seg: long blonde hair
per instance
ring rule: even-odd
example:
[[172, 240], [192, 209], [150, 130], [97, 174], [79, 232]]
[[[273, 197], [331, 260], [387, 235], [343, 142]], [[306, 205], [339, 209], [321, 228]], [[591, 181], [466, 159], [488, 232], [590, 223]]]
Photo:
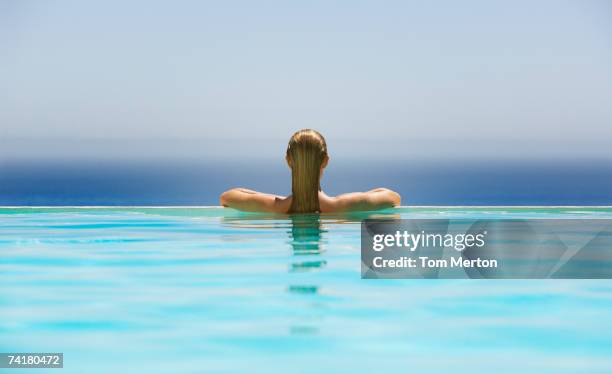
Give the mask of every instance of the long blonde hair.
[[326, 143], [324, 137], [317, 131], [310, 129], [304, 129], [295, 133], [289, 141], [286, 155], [292, 171], [292, 202], [288, 213], [312, 213], [320, 211], [318, 194], [321, 189], [320, 185], [321, 167], [328, 157]]

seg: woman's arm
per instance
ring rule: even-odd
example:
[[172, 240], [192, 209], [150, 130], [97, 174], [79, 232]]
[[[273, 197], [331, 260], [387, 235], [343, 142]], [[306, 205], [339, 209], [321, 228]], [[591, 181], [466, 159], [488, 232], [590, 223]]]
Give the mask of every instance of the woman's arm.
[[229, 207], [244, 211], [258, 212], [286, 213], [289, 207], [287, 204], [287, 198], [269, 194], [262, 193], [244, 188], [234, 188], [221, 194], [220, 199], [221, 206]]
[[401, 198], [398, 193], [386, 188], [379, 188], [364, 192], [358, 192], [343, 194], [332, 199], [330, 210], [338, 212], [347, 211], [364, 211], [375, 210], [399, 206], [401, 202]]

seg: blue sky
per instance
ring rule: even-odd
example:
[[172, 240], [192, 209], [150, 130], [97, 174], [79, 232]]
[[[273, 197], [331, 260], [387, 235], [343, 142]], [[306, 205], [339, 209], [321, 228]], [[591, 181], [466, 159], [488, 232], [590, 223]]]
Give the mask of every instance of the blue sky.
[[0, 11], [0, 157], [173, 156], [216, 158], [276, 157], [293, 131], [305, 127], [317, 128], [327, 136], [332, 154], [342, 157], [422, 157], [455, 158], [459, 156], [533, 158], [541, 157], [612, 158], [608, 142], [612, 135], [612, 5], [604, 1], [446, 1], [424, 2], [396, 1], [261, 1], [257, 2], [139, 1], [0, 1]]

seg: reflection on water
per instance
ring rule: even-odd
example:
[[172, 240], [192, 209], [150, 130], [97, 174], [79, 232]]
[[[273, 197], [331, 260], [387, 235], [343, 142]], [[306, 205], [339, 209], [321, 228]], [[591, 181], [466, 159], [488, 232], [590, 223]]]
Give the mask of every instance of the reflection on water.
[[320, 216], [317, 214], [311, 214], [307, 215], [294, 215], [290, 216], [291, 226], [291, 230], [289, 231], [290, 243], [293, 249], [294, 255], [319, 254], [321, 251], [321, 245], [323, 230], [321, 225]]
[[264, 213], [241, 212], [230, 209], [224, 209], [225, 215], [221, 216], [221, 221], [222, 225], [234, 228], [252, 228], [279, 227], [287, 225], [310, 226], [318, 224], [352, 224], [359, 223], [365, 219], [399, 219], [401, 215], [399, 209], [393, 209], [377, 211], [346, 212], [338, 213], [312, 214], [286, 214]]
[[282, 228], [288, 235], [287, 243], [289, 244], [293, 259], [290, 263], [288, 271], [292, 275], [288, 280], [287, 291], [289, 295], [296, 297], [295, 302], [299, 303], [306, 302], [303, 309], [303, 316], [294, 320], [289, 329], [290, 335], [315, 335], [319, 334], [320, 311], [329, 307], [324, 299], [314, 300], [321, 296], [321, 285], [312, 283], [312, 277], [305, 277], [303, 273], [319, 272], [327, 266], [327, 261], [321, 257], [326, 250], [328, 230], [326, 226], [344, 225], [349, 224], [353, 225], [358, 224], [365, 219], [399, 219], [400, 215], [395, 212], [353, 212], [330, 214], [298, 214], [288, 215], [253, 213], [241, 213], [221, 218], [223, 224], [232, 228], [265, 230]]
[[289, 285], [288, 289], [290, 293], [301, 294], [316, 294], [318, 291], [318, 287], [313, 285]]
[[[351, 212], [328, 214], [294, 214], [290, 215], [266, 213], [238, 213], [234, 215], [228, 215], [221, 218], [222, 225], [236, 229], [285, 229], [288, 234], [288, 242], [291, 247], [293, 255], [301, 259], [292, 263], [289, 272], [301, 272], [316, 271], [326, 266], [326, 260], [311, 258], [305, 259], [301, 256], [319, 256], [324, 250], [326, 229], [325, 224], [331, 225], [354, 224], [366, 219], [400, 219], [400, 214], [395, 211], [378, 211], [376, 212]], [[225, 237], [228, 241], [233, 239]]]
[[[291, 262], [289, 272], [307, 272], [318, 271], [326, 266], [326, 261], [320, 258], [324, 241], [324, 233], [327, 231], [323, 228], [319, 214], [300, 214], [290, 216], [291, 228], [288, 232], [289, 240], [295, 260]], [[311, 297], [319, 293], [319, 286], [315, 284], [305, 283], [298, 282], [304, 277], [293, 280], [287, 289], [290, 294]], [[292, 335], [314, 334], [318, 333], [318, 327], [307, 323], [317, 316], [315, 315], [307, 315], [307, 321], [301, 321], [299, 325], [291, 325], [290, 330]], [[320, 308], [323, 304], [318, 304], [316, 307]]]
[[[289, 272], [294, 273], [314, 272], [319, 271], [326, 266], [327, 262], [321, 258], [326, 232], [321, 222], [320, 214], [296, 214], [289, 217], [291, 224], [288, 234], [294, 260], [290, 264]], [[319, 321], [317, 310], [328, 305], [323, 300], [315, 304], [309, 303], [304, 316], [300, 317], [289, 326], [291, 336], [319, 335]], [[294, 274], [290, 279], [290, 283], [287, 289], [291, 295], [297, 295], [299, 303], [303, 299], [308, 302], [320, 293], [319, 285], [310, 283], [312, 281], [311, 277], [304, 278], [298, 274]]]

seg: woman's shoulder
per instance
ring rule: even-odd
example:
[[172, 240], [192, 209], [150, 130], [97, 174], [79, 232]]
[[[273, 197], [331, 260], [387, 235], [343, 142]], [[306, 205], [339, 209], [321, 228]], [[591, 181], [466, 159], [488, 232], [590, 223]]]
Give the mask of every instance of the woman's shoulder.
[[362, 193], [358, 192], [354, 192], [346, 193], [335, 196], [329, 196], [321, 191], [319, 194], [319, 203], [320, 209], [322, 213], [333, 213], [340, 212], [348, 210], [353, 210], [355, 203], [358, 199], [358, 198]]
[[319, 206], [321, 213], [333, 213], [338, 211], [337, 202], [337, 198], [333, 196], [329, 196], [322, 191], [319, 191]]
[[365, 192], [354, 192], [342, 194], [334, 197], [327, 195], [321, 191], [319, 194], [319, 201], [321, 212], [328, 213], [357, 210], [375, 210], [399, 206], [401, 202], [401, 198], [399, 194], [386, 188], [378, 188]]

